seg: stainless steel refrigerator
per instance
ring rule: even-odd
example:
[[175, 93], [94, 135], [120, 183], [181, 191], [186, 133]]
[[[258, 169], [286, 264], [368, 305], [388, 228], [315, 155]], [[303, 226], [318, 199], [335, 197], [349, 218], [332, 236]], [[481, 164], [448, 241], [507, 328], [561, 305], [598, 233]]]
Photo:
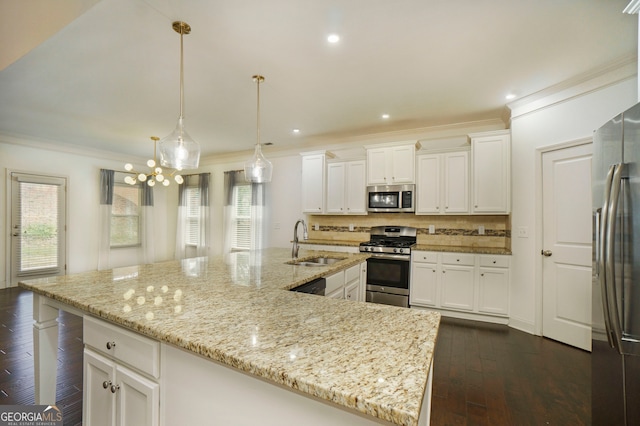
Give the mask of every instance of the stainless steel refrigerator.
[[640, 425], [640, 103], [609, 121], [595, 132], [592, 179], [594, 219], [592, 321], [592, 425]]

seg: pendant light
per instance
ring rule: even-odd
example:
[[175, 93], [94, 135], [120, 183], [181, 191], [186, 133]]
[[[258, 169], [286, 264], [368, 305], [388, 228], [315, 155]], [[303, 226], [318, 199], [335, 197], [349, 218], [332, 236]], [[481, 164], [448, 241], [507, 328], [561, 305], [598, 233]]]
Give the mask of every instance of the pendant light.
[[257, 83], [257, 140], [253, 157], [245, 163], [245, 180], [252, 183], [263, 183], [271, 181], [273, 167], [271, 162], [265, 158], [261, 151], [260, 134], [260, 84], [264, 81], [264, 77], [260, 75], [253, 75], [252, 80]]
[[183, 35], [190, 33], [191, 28], [186, 22], [177, 21], [172, 24], [173, 29], [180, 34], [180, 113], [175, 130], [170, 134], [160, 141], [160, 153], [161, 165], [179, 170], [195, 169], [199, 166], [200, 149], [199, 144], [190, 137], [185, 130], [184, 121], [184, 94], [183, 49]]
[[156, 183], [160, 183], [165, 186], [170, 186], [170, 177], [173, 177], [178, 186], [184, 182], [183, 176], [176, 174], [177, 170], [170, 171], [166, 169], [164, 170], [158, 166], [156, 154], [156, 149], [159, 138], [156, 136], [150, 136], [154, 143], [154, 152], [153, 159], [147, 160], [147, 165], [151, 170], [147, 173], [139, 172], [135, 171], [132, 164], [128, 163], [124, 165], [125, 170], [134, 176], [127, 176], [124, 178], [124, 182], [130, 185], [134, 185], [138, 182], [146, 182], [147, 185], [153, 187]]

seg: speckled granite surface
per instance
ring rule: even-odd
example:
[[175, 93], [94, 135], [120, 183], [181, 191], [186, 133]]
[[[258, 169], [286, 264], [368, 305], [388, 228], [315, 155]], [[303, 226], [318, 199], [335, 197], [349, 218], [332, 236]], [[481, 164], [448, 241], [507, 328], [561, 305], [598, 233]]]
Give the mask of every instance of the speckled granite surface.
[[412, 248], [413, 250], [424, 251], [450, 252], [457, 253], [485, 254], [506, 255], [511, 255], [511, 251], [505, 248], [491, 247], [480, 247], [458, 246], [430, 245], [424, 244], [418, 244]]
[[[20, 282], [20, 286], [161, 341], [167, 342], [249, 373], [399, 425], [417, 425], [434, 350], [440, 318], [439, 313], [327, 298], [285, 291], [300, 284], [362, 262], [367, 255], [327, 252], [327, 256], [345, 259], [330, 266], [310, 267], [288, 265], [290, 249], [268, 249], [254, 254], [238, 253], [228, 258], [201, 258]], [[321, 253], [301, 250], [301, 259]]]

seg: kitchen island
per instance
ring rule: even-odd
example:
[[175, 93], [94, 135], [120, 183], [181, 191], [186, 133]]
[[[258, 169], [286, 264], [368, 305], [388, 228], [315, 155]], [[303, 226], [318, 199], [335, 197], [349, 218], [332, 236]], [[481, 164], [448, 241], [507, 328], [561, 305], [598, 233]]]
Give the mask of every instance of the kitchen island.
[[[286, 249], [268, 249], [257, 252], [232, 254], [226, 258], [199, 258], [26, 281], [18, 285], [34, 292], [34, 342], [37, 404], [55, 403], [55, 384], [58, 308], [85, 316], [85, 342], [109, 327], [127, 330], [159, 344], [158, 371], [148, 373], [158, 379], [160, 404], [158, 423], [167, 425], [205, 420], [210, 424], [229, 424], [232, 415], [232, 424], [255, 424], [256, 408], [261, 424], [289, 424], [297, 418], [305, 424], [342, 423], [415, 425], [428, 423], [434, 350], [440, 318], [438, 313], [326, 298], [287, 291], [303, 283], [362, 263], [368, 256], [359, 254], [301, 251], [301, 258], [323, 255], [342, 259], [331, 265], [315, 267], [289, 265], [290, 251]], [[87, 324], [94, 328], [98, 333], [87, 333]]]

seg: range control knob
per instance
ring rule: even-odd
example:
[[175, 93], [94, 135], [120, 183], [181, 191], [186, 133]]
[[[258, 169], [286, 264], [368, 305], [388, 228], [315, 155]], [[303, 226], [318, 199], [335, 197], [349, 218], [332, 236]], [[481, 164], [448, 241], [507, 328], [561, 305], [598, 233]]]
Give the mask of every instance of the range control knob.
[[399, 250], [399, 253], [403, 253], [404, 251], [401, 247]]

